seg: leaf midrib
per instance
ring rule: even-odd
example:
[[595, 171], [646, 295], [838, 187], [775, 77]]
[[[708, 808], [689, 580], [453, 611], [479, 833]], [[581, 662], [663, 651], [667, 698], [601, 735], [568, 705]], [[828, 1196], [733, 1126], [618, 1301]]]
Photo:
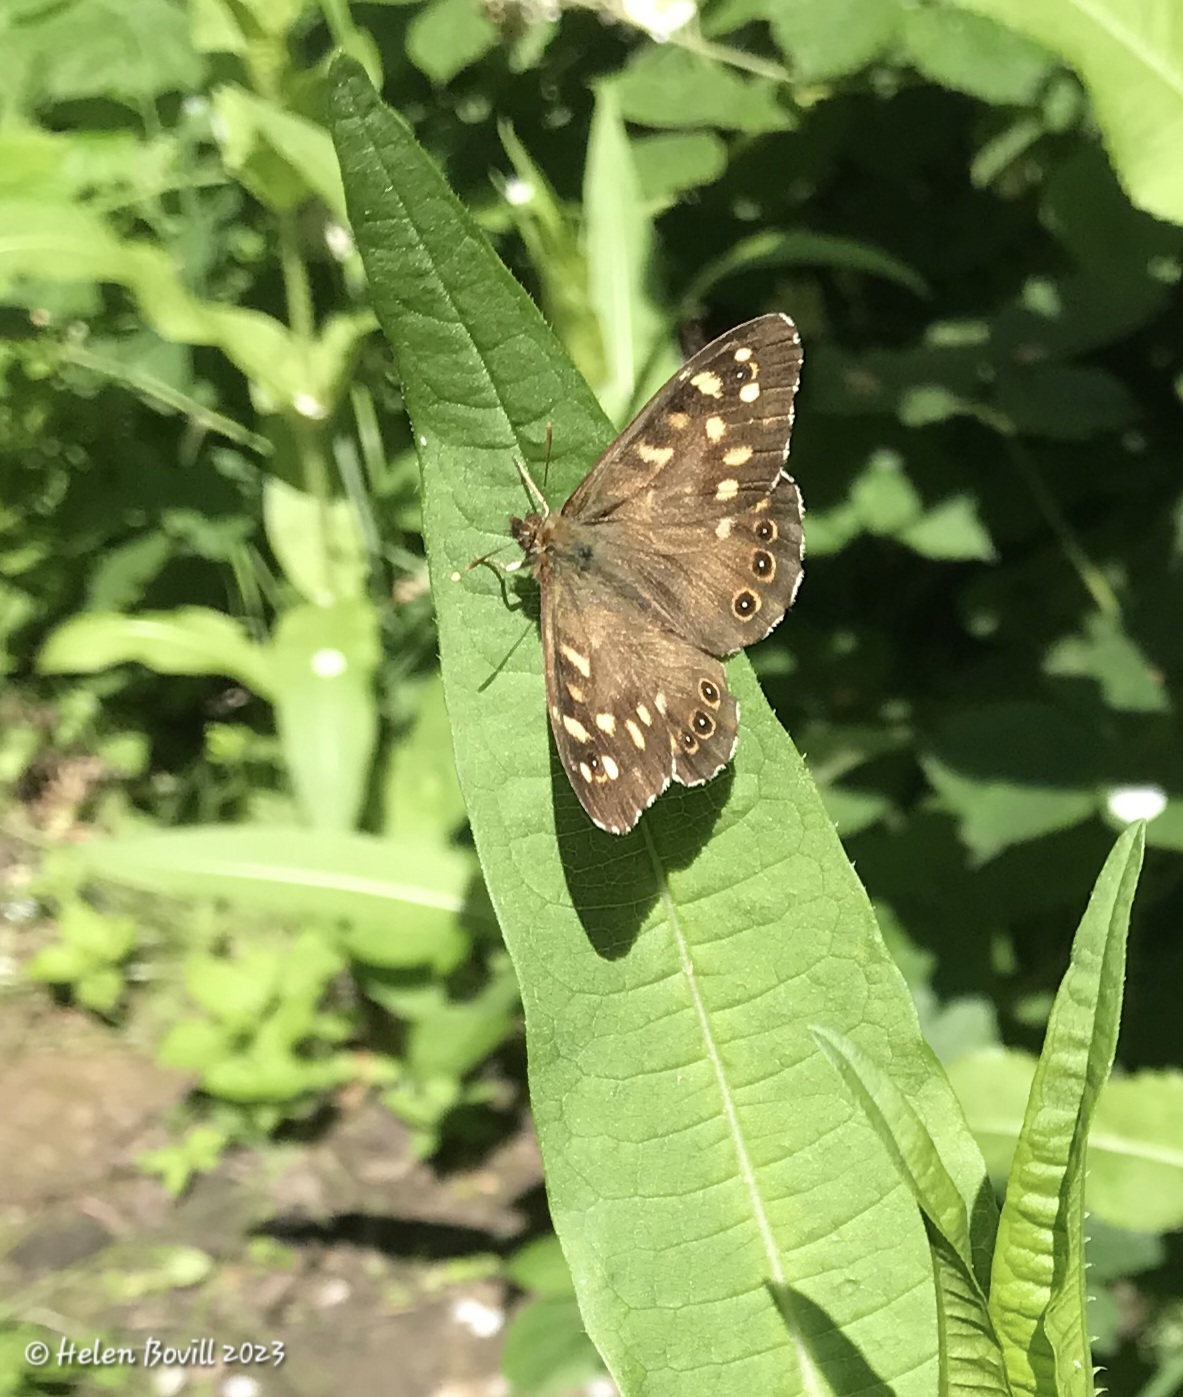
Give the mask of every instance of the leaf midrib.
[[[682, 926], [678, 905], [670, 889], [665, 866], [659, 855], [647, 824], [642, 820], [641, 831], [679, 960], [680, 969], [690, 995], [708, 1061], [715, 1076], [727, 1128], [736, 1156], [741, 1183], [748, 1197], [751, 1211], [767, 1264], [769, 1282], [780, 1292], [785, 1305], [789, 1300], [789, 1290], [773, 1230], [740, 1122], [733, 1092], [714, 1036], [687, 939]], [[820, 1380], [808, 1349], [801, 1341], [796, 1327], [782, 1308], [786, 1332], [796, 1356], [798, 1373], [806, 1392], [820, 1394], [827, 1390]]]
[[295, 870], [288, 864], [269, 861], [240, 860], [231, 864], [221, 857], [209, 859], [190, 858], [185, 861], [184, 873], [220, 879], [228, 883], [274, 885], [360, 895], [385, 901], [395, 901], [458, 914], [466, 910], [465, 898], [434, 890], [424, 885], [394, 882], [385, 878], [303, 869]]
[[741, 1182], [748, 1196], [756, 1226], [768, 1263], [770, 1279], [780, 1287], [786, 1283], [772, 1228], [740, 1123], [733, 1092], [713, 1033], [688, 942], [681, 923], [678, 906], [670, 889], [665, 867], [659, 855], [647, 825], [642, 823], [641, 828], [668, 923], [678, 955], [681, 972], [688, 988], [706, 1053], [717, 1083], [727, 1126], [736, 1154]]

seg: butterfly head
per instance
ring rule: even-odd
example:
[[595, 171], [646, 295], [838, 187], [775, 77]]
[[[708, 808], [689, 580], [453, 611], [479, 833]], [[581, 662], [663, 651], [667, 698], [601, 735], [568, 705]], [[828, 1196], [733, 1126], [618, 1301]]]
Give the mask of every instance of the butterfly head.
[[547, 553], [551, 543], [550, 536], [553, 530], [553, 523], [549, 516], [545, 516], [539, 513], [530, 513], [523, 518], [513, 517], [510, 521], [510, 531], [513, 538], [523, 551], [525, 564], [532, 571], [536, 571], [539, 563]]
[[512, 536], [528, 557], [538, 550], [542, 528], [544, 521], [541, 515], [532, 512], [524, 518], [514, 517], [510, 518], [510, 531]]
[[[515, 459], [514, 464], [535, 509], [523, 518], [510, 517], [510, 534], [522, 549], [525, 556], [524, 561], [531, 570], [537, 572], [539, 563], [546, 555], [551, 544], [551, 536], [555, 527], [548, 503], [535, 483], [523, 461]], [[548, 424], [548, 460], [549, 456], [550, 430]]]

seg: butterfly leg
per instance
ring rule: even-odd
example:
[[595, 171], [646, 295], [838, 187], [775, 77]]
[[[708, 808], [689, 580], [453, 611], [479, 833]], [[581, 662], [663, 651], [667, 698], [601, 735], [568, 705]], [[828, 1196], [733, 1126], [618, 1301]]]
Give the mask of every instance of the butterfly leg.
[[[497, 562], [492, 554], [487, 554], [473, 560], [466, 566], [465, 573], [482, 566], [489, 568], [497, 578], [506, 610], [515, 611], [523, 609], [521, 599], [511, 602], [507, 587], [507, 575], [517, 573], [525, 559], [516, 559], [507, 564]], [[453, 581], [459, 581], [462, 574], [454, 572]]]

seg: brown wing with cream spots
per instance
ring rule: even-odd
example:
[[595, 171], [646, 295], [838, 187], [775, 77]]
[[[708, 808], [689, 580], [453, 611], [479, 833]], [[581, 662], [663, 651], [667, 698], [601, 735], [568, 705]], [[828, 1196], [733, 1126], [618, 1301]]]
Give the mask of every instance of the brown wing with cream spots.
[[737, 743], [737, 708], [720, 663], [665, 627], [653, 613], [637, 612], [624, 625], [618, 607], [606, 605], [598, 583], [573, 587], [561, 576], [549, 578], [543, 587], [542, 622], [549, 713], [556, 746], [568, 778], [586, 812], [600, 828], [615, 834], [626, 833], [673, 779], [690, 786], [712, 779], [732, 757]]
[[786, 462], [803, 355], [796, 327], [786, 315], [769, 314], [739, 326], [700, 351], [654, 397], [607, 450], [563, 507], [562, 514], [582, 523], [615, 523], [643, 527], [653, 523], [700, 522], [707, 502], [715, 500], [721, 508], [734, 498], [772, 490]]
[[803, 508], [799, 490], [785, 470], [802, 358], [797, 330], [785, 315], [768, 315], [736, 328], [694, 357], [652, 401], [598, 463], [564, 507], [562, 516], [594, 552], [596, 572], [611, 580], [615, 595], [635, 597], [660, 614], [665, 626], [713, 655], [727, 655], [762, 638], [779, 622], [794, 599], [803, 574]]
[[712, 655], [726, 656], [763, 638], [779, 623], [795, 598], [803, 576], [803, 507], [796, 483], [784, 475], [772, 491], [750, 493], [733, 501], [727, 514], [663, 526], [651, 548], [634, 549], [628, 531], [607, 523], [586, 529], [586, 536], [594, 547], [598, 570], [614, 579], [617, 590], [631, 590], [660, 615], [666, 626]]

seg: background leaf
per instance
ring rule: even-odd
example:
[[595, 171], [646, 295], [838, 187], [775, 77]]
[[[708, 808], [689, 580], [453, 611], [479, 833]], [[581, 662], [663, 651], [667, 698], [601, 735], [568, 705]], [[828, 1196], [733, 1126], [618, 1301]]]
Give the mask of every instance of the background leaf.
[[1012, 1386], [1032, 1391], [1044, 1384], [1084, 1392], [1089, 1360], [1084, 1267], [1084, 1173], [1087, 1136], [1101, 1088], [1111, 1068], [1116, 1049], [1130, 911], [1143, 857], [1144, 833], [1139, 825], [1122, 834], [1100, 875], [1074, 942], [1072, 961], [1050, 1016], [1043, 1052], [1035, 1073], [1001, 1215], [991, 1277], [990, 1304]]
[[223, 898], [275, 912], [344, 920], [353, 923], [355, 939], [371, 926], [385, 947], [380, 964], [428, 963], [449, 968], [466, 948], [456, 921], [465, 911], [473, 867], [460, 851], [446, 851], [434, 843], [403, 841], [395, 845], [366, 836], [297, 829], [196, 828], [96, 841], [70, 854], [69, 861], [89, 873], [174, 896]]
[[712, 126], [723, 130], [754, 132], [782, 129], [792, 125], [790, 116], [778, 100], [777, 88], [768, 78], [743, 76], [704, 58], [674, 47], [652, 47], [640, 50], [619, 76], [619, 93], [622, 113], [627, 119], [660, 128]]
[[1183, 138], [1183, 38], [1169, 0], [1094, 0], [1086, 6], [1061, 0], [956, 0], [960, 4], [1006, 24], [1056, 52], [1076, 68], [1090, 92], [1111, 156], [1135, 204], [1161, 217], [1183, 221], [1183, 176], [1160, 157]]
[[773, 34], [797, 76], [808, 81], [818, 81], [856, 71], [865, 66], [889, 48], [897, 36], [903, 10], [899, 0], [842, 0], [838, 3], [820, 6], [805, 0], [771, 0], [768, 12]]

